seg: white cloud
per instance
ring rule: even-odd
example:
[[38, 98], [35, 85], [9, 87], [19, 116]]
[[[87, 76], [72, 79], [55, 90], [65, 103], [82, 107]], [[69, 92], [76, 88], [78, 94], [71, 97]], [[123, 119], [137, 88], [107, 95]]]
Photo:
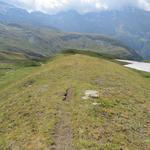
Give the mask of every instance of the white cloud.
[[92, 11], [97, 11], [105, 9], [120, 9], [123, 7], [130, 6], [134, 6], [142, 9], [149, 10], [150, 10], [150, 0], [7, 0], [10, 1], [21, 7], [25, 8], [29, 10], [44, 11], [42, 12], [54, 13], [62, 10], [62, 11], [70, 9], [74, 9], [82, 13]]
[[143, 8], [147, 10], [150, 10], [150, 0], [139, 0], [139, 7]]

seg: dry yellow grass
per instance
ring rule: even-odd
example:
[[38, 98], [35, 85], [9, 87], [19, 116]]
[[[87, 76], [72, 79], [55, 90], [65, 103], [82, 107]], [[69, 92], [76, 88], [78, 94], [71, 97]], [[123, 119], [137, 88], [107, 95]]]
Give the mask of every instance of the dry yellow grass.
[[[65, 147], [67, 140], [69, 144], [68, 150], [74, 149], [83, 150], [81, 149], [90, 150], [111, 150], [109, 149], [118, 150], [122, 149], [129, 150], [146, 150], [150, 149], [150, 130], [149, 126], [150, 120], [150, 78], [142, 76], [141, 74], [132, 70], [110, 61], [98, 58], [78, 54], [74, 55], [58, 55], [55, 59], [40, 67], [35, 68], [31, 71], [25, 70], [26, 75], [22, 77], [18, 77], [19, 81], [15, 78], [13, 83], [0, 92], [0, 149], [3, 150], [9, 149], [30, 150], [45, 150], [53, 148]], [[89, 89], [99, 91], [100, 95], [100, 99], [83, 100], [84, 91]], [[66, 90], [71, 87], [73, 87], [74, 91], [70, 101], [63, 101], [63, 96]], [[98, 103], [98, 105], [94, 106], [93, 102]]]

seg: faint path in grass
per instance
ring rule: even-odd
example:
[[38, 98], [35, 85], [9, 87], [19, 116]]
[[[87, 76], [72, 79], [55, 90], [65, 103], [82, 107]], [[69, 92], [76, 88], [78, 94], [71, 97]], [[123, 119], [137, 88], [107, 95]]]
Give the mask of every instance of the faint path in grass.
[[62, 103], [59, 107], [58, 111], [59, 111], [58, 115], [59, 117], [59, 121], [56, 125], [55, 130], [54, 140], [55, 144], [53, 148], [55, 150], [74, 150], [73, 145], [73, 134], [72, 130], [71, 115], [70, 109], [71, 107], [71, 100], [72, 94], [69, 93], [68, 97], [70, 98], [66, 100], [68, 101], [62, 101]]
[[56, 126], [55, 141], [55, 148], [53, 149], [58, 150], [74, 150], [72, 142], [73, 138], [71, 126], [71, 118], [69, 113], [67, 112], [63, 112], [61, 118], [60, 117], [60, 121]]

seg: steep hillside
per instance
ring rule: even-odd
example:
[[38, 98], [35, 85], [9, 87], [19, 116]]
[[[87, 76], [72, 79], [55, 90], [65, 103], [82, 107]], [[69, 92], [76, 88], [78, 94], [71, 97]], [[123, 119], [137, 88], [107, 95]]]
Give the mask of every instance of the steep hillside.
[[54, 27], [64, 31], [71, 32], [94, 33], [104, 34], [115, 38], [120, 40], [125, 44], [130, 47], [136, 50], [139, 54], [147, 59], [150, 59], [150, 50], [149, 52], [150, 44], [150, 20], [150, 12], [135, 8], [129, 7], [128, 9], [128, 7], [122, 10], [103, 11], [99, 12], [83, 14], [79, 14], [79, 13], [73, 10], [68, 11], [64, 12], [61, 12], [55, 15], [51, 15], [45, 14], [41, 12], [35, 12], [29, 13], [25, 10], [5, 3], [4, 2], [0, 2], [0, 22], [5, 23], [18, 23], [31, 24], [35, 26], [41, 26]]
[[[10, 80], [9, 84], [0, 84], [0, 149], [3, 150], [9, 149], [30, 150], [44, 150], [48, 149], [67, 150], [79, 150], [83, 149], [90, 150], [98, 150], [102, 149], [109, 150], [111, 149], [116, 150], [124, 149], [139, 150], [146, 150], [150, 149], [150, 131], [149, 127], [150, 121], [150, 78], [149, 74], [145, 75], [104, 59], [79, 54], [69, 55], [71, 54], [57, 56], [47, 63], [35, 68], [31, 67], [25, 68], [21, 68], [13, 72], [8, 73], [4, 76], [0, 78], [0, 82], [6, 83]], [[96, 99], [91, 98], [86, 100], [82, 98], [86, 90], [96, 90], [100, 93], [100, 97]], [[12, 78], [14, 82], [10, 82]]]
[[96, 34], [87, 34], [73, 33], [69, 33], [61, 32], [57, 30], [52, 28], [52, 29], [37, 27], [13, 24], [6, 25], [2, 24], [0, 24], [0, 50], [5, 51], [17, 52], [21, 52], [28, 57], [35, 59], [39, 58], [43, 56], [50, 56], [55, 54], [63, 50], [72, 49], [76, 49], [94, 51], [103, 54], [111, 56], [116, 58], [129, 59], [141, 59], [141, 57], [133, 50], [124, 45], [120, 42], [108, 37]]
[[53, 16], [49, 16], [49, 23], [50, 25], [55, 27], [64, 31], [72, 32], [93, 33], [97, 33], [106, 35], [111, 36], [117, 39], [118, 39], [128, 46], [136, 50], [140, 55], [145, 57], [146, 59], [150, 59], [150, 39], [150, 12], [148, 11], [141, 10], [136, 8], [128, 8], [118, 11], [114, 10], [110, 11], [104, 11], [93, 13], [82, 14], [82, 15], [75, 11], [62, 12]]

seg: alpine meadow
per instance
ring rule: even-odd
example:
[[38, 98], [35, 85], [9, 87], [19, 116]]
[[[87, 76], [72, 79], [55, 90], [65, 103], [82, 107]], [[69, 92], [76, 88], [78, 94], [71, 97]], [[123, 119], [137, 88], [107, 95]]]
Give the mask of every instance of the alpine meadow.
[[0, 150], [150, 150], [150, 39], [150, 2], [146, 0], [132, 0], [122, 1], [114, 0], [110, 1], [104, 0], [42, 0], [38, 0], [34, 1], [30, 0], [0, 0]]

